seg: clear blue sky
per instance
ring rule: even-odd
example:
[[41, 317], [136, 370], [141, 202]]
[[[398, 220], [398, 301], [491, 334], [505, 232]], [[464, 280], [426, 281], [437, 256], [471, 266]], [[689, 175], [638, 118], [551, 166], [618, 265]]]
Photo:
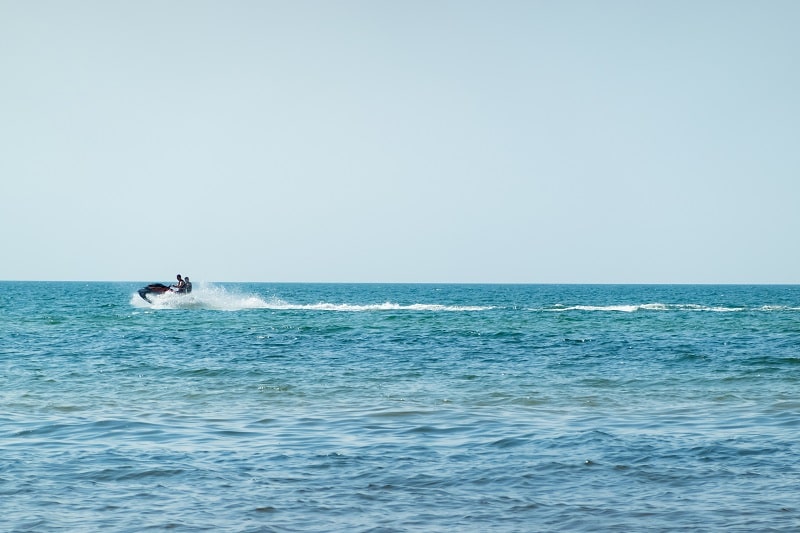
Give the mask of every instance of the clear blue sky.
[[638, 283], [800, 283], [800, 30], [800, 2], [794, 1], [338, 1], [0, 1], [0, 280], [169, 280], [178, 272], [207, 281]]

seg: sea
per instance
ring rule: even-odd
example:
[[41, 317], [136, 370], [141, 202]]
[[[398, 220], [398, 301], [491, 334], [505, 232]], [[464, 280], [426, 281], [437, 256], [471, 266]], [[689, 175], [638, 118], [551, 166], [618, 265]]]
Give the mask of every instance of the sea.
[[0, 282], [0, 531], [454, 532], [617, 531], [800, 531], [800, 286], [744, 285], [539, 285], [196, 283], [191, 295], [162, 295], [149, 304], [137, 295], [144, 282]]

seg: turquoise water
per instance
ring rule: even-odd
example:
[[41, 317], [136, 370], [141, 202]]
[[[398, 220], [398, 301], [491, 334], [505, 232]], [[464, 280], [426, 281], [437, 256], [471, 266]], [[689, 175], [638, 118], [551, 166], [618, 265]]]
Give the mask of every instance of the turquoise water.
[[800, 528], [800, 378], [800, 286], [708, 286], [196, 284], [192, 295], [159, 298], [151, 307], [135, 294], [141, 284], [0, 282], [0, 531], [135, 531], [170, 528], [179, 531], [616, 531], [659, 530], [794, 531]]

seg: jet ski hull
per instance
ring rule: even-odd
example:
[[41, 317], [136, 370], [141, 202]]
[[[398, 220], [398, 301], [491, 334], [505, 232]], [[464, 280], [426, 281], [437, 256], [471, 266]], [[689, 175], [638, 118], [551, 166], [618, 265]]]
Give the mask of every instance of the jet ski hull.
[[140, 297], [149, 303], [152, 303], [152, 301], [149, 297], [151, 296], [163, 294], [172, 290], [169, 286], [159, 283], [154, 283], [146, 286], [142, 288], [137, 291]]

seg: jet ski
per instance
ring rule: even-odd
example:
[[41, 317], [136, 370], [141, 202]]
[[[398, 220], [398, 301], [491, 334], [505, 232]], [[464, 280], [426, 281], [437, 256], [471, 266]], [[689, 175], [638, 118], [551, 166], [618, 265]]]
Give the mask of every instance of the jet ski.
[[142, 288], [137, 291], [141, 298], [142, 298], [149, 303], [153, 303], [149, 297], [155, 295], [159, 295], [167, 293], [178, 294], [186, 294], [187, 290], [180, 290], [175, 287], [171, 287], [160, 283], [153, 283]]

